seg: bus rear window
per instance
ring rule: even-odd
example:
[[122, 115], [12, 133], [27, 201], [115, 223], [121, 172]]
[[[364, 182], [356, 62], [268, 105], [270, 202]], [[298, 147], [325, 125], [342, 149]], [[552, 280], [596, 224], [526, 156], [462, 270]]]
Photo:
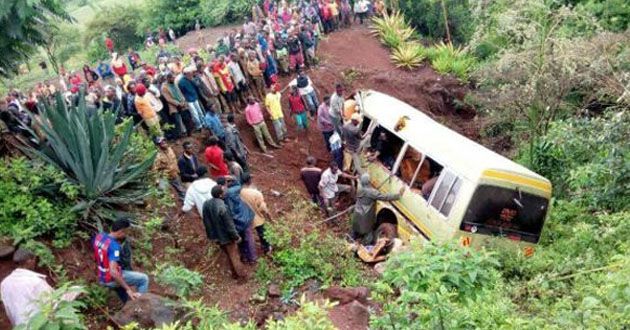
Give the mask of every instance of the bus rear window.
[[548, 207], [548, 199], [519, 191], [495, 186], [483, 185], [477, 188], [469, 205], [461, 225], [460, 229], [468, 232], [496, 236], [503, 236], [515, 240], [520, 240], [533, 243], [538, 242]]

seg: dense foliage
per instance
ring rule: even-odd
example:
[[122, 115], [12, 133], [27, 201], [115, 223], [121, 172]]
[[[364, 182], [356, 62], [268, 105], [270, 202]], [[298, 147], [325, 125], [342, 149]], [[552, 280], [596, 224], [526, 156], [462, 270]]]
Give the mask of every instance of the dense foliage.
[[195, 23], [197, 19], [201, 20], [207, 15], [202, 12], [199, 0], [172, 0], [168, 1], [158, 0], [145, 0], [145, 10], [142, 25], [143, 30], [147, 28], [154, 30], [161, 26], [164, 29], [172, 28], [180, 34], [182, 34], [190, 30], [194, 29]]
[[240, 21], [246, 16], [251, 14], [251, 1], [247, 0], [201, 0], [200, 6], [203, 14], [202, 23], [207, 26], [213, 26], [232, 23]]
[[143, 42], [142, 31], [139, 31], [143, 15], [142, 9], [138, 5], [132, 4], [107, 7], [102, 10], [90, 21], [87, 24], [83, 37], [85, 45], [98, 46], [91, 43], [98, 43], [106, 53], [91, 52], [90, 56], [90, 60], [103, 59], [103, 55], [107, 55], [104, 43], [105, 37], [110, 37], [114, 43], [115, 50], [121, 53], [127, 52], [128, 47], [135, 47]]
[[474, 23], [470, 16], [471, 8], [475, 2], [467, 0], [399, 0], [399, 6], [401, 11], [410, 21], [413, 26], [417, 28], [422, 35], [436, 41], [447, 41], [447, 36], [444, 15], [446, 15], [452, 43], [464, 43], [468, 41], [474, 30]]
[[48, 43], [50, 30], [48, 28], [53, 21], [58, 20], [63, 20], [70, 21], [70, 18], [64, 8], [63, 2], [59, 0], [33, 0], [29, 1], [19, 0], [4, 0], [0, 2], [0, 49], [2, 49], [2, 56], [0, 56], [0, 76], [7, 76], [16, 72], [20, 63], [26, 60], [37, 51], [37, 47]]
[[[123, 214], [130, 205], [142, 203], [142, 199], [148, 195], [146, 175], [148, 169], [152, 166], [156, 153], [135, 155], [138, 158], [127, 157], [134, 128], [130, 120], [123, 124], [123, 134], [117, 138], [115, 131], [115, 113], [98, 111], [90, 116], [83, 101], [77, 108], [68, 108], [58, 94], [55, 105], [48, 105], [41, 111], [39, 119], [34, 118], [35, 127], [43, 132], [44, 140], [39, 140], [40, 148], [30, 148], [30, 153], [63, 172], [68, 180], [79, 188], [75, 199], [79, 202], [72, 209], [81, 213], [84, 223], [90, 226], [101, 229], [103, 220], [111, 220]], [[38, 138], [34, 131], [33, 137]]]
[[187, 297], [192, 294], [198, 293], [202, 289], [204, 276], [194, 271], [188, 269], [182, 266], [178, 266], [166, 264], [157, 265], [155, 272], [153, 273], [158, 283], [168, 286], [173, 288], [178, 297]]
[[354, 256], [348, 254], [343, 240], [329, 233], [325, 233], [316, 228], [312, 228], [307, 235], [303, 234], [305, 226], [311, 226], [310, 221], [316, 218], [317, 209], [310, 202], [295, 193], [288, 197], [293, 201], [294, 209], [274, 223], [268, 224], [266, 234], [275, 251], [272, 255], [273, 264], [261, 262], [256, 270], [257, 278], [264, 283], [274, 282], [282, 285], [283, 293], [286, 298], [293, 294], [293, 290], [302, 285], [309, 279], [313, 279], [324, 285], [339, 283], [349, 286], [359, 285], [362, 281], [359, 263]]
[[54, 245], [59, 246], [68, 245], [73, 235], [76, 222], [76, 214], [71, 212], [72, 202], [77, 193], [77, 187], [68, 181], [62, 172], [50, 165], [32, 162], [25, 158], [14, 158], [0, 161], [0, 235], [12, 238], [15, 243], [25, 242], [44, 235], [52, 235]]

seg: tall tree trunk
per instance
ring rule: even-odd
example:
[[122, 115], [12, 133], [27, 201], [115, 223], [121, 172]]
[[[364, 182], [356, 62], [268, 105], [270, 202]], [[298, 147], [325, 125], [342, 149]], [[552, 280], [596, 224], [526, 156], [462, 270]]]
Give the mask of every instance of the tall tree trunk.
[[440, 0], [441, 4], [444, 22], [446, 32], [447, 42], [450, 44], [452, 44], [452, 40], [451, 38], [449, 26], [448, 21], [447, 8], [446, 10], [445, 0]]

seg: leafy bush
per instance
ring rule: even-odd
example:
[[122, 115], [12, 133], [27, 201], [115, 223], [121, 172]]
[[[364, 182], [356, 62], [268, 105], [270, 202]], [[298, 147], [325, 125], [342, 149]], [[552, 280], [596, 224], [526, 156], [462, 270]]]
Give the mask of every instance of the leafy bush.
[[382, 279], [374, 284], [373, 298], [384, 304], [382, 316], [372, 316], [371, 326], [377, 329], [394, 329], [439, 328], [443, 329], [468, 328], [490, 328], [494, 325], [502, 324], [501, 317], [511, 306], [511, 302], [496, 289], [503, 286], [496, 268], [499, 264], [493, 256], [487, 252], [462, 248], [454, 244], [440, 244], [432, 243], [424, 245], [415, 239], [411, 244], [410, 250], [396, 254], [388, 260]]
[[208, 26], [213, 26], [241, 21], [243, 17], [251, 15], [251, 2], [247, 0], [202, 0], [200, 3], [201, 9], [204, 14], [202, 18], [203, 23]]
[[[542, 137], [536, 146], [534, 156], [536, 157], [534, 169], [552, 180], [557, 196], [569, 198], [591, 209], [601, 209], [615, 211], [630, 209], [630, 169], [627, 164], [630, 157], [630, 147], [627, 143], [627, 128], [630, 123], [630, 115], [626, 112], [619, 112], [593, 118], [571, 118], [555, 122], [551, 124], [548, 134]], [[520, 156], [523, 161], [530, 159], [529, 149], [525, 148]]]
[[158, 0], [147, 0], [145, 3], [145, 11], [143, 14], [144, 19], [141, 26], [142, 31], [149, 29], [154, 30], [161, 26], [164, 29], [172, 28], [181, 35], [194, 28], [196, 19], [202, 19], [206, 14], [202, 12], [199, 0], [172, 0], [168, 1]]
[[373, 19], [374, 26], [372, 28], [373, 34], [379, 36], [383, 44], [390, 48], [394, 49], [400, 46], [414, 35], [414, 31], [406, 22], [403, 15], [397, 12], [395, 12], [390, 15], [386, 14], [381, 18], [378, 17]]
[[421, 34], [435, 40], [446, 40], [446, 31], [444, 21], [444, 14], [442, 8], [442, 3], [446, 7], [449, 29], [454, 43], [466, 43], [474, 32], [475, 22], [472, 18], [473, 2], [466, 0], [450, 0], [430, 1], [400, 0], [399, 5], [402, 12], [410, 21], [411, 25], [415, 27]]
[[[55, 106], [45, 105], [40, 113], [41, 121], [34, 120], [36, 126], [43, 132], [47, 143], [40, 141], [41, 149], [30, 148], [29, 152], [63, 172], [67, 180], [78, 187], [77, 203], [72, 210], [82, 213], [84, 223], [102, 229], [102, 220], [111, 220], [121, 215], [122, 211], [130, 205], [141, 203], [143, 198], [148, 194], [146, 175], [148, 169], [152, 166], [156, 153], [137, 155], [133, 158], [124, 156], [129, 152], [130, 141], [134, 128], [130, 121], [123, 124], [123, 135], [117, 139], [115, 135], [115, 113], [100, 111], [89, 117], [83, 101], [77, 109], [68, 109], [58, 93]], [[34, 138], [38, 137], [32, 132]]]
[[[84, 43], [87, 47], [94, 41], [101, 45], [104, 45], [104, 37], [108, 36], [113, 40], [115, 49], [120, 53], [126, 52], [128, 47], [135, 47], [142, 43], [143, 40], [140, 26], [143, 13], [139, 6], [131, 4], [125, 5], [118, 5], [105, 8], [99, 11], [99, 14], [87, 23], [84, 35]], [[93, 49], [92, 55], [98, 54]], [[98, 49], [93, 45], [94, 49]]]
[[[304, 200], [296, 192], [287, 197], [292, 201], [294, 208], [283, 217], [276, 222], [268, 224], [267, 232], [268, 240], [275, 249], [272, 257], [273, 265], [282, 276], [283, 288], [285, 294], [302, 285], [309, 279], [316, 279], [328, 286], [337, 280], [347, 286], [355, 286], [360, 284], [362, 280], [358, 261], [347, 251], [345, 241], [330, 234], [326, 234], [315, 228], [304, 236], [304, 229], [316, 216], [317, 209], [309, 202]], [[267, 268], [272, 265], [263, 265]]]
[[85, 306], [79, 301], [66, 301], [62, 300], [63, 296], [69, 293], [83, 293], [83, 289], [76, 287], [71, 287], [70, 284], [65, 284], [52, 292], [43, 294], [38, 304], [39, 311], [32, 316], [26, 324], [19, 325], [14, 329], [21, 330], [46, 330], [51, 329], [70, 330], [87, 329], [84, 324], [82, 316], [79, 310]]
[[158, 265], [153, 273], [158, 283], [174, 288], [177, 295], [183, 297], [187, 297], [198, 292], [202, 289], [203, 285], [204, 276], [198, 272], [192, 271], [182, 266], [178, 266], [165, 264]]
[[18, 158], [0, 160], [0, 235], [12, 237], [15, 243], [21, 243], [45, 235], [52, 235], [56, 246], [67, 246], [73, 237], [76, 225], [76, 215], [71, 211], [72, 201], [77, 195], [77, 187], [69, 182], [62, 172], [51, 165], [46, 165], [20, 157]]
[[332, 323], [328, 316], [328, 310], [335, 306], [336, 303], [331, 303], [326, 300], [320, 305], [315, 302], [310, 302], [306, 300], [305, 296], [302, 296], [300, 300], [300, 308], [295, 315], [288, 316], [281, 320], [271, 320], [267, 322], [265, 329], [270, 330], [294, 330], [301, 329], [324, 330], [332, 330], [337, 329]]

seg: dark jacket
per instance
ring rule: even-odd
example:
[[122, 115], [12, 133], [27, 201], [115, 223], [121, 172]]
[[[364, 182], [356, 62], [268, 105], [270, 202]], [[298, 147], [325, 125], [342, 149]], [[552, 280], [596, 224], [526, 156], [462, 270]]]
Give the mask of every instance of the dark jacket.
[[225, 245], [238, 240], [239, 236], [236, 230], [233, 218], [224, 201], [218, 198], [213, 198], [203, 203], [203, 222], [208, 239], [216, 241], [221, 245]]
[[198, 101], [199, 97], [196, 86], [195, 86], [194, 82], [185, 77], [184, 77], [179, 80], [178, 85], [179, 88], [183, 95], [186, 102], [191, 103], [197, 101]]
[[245, 231], [252, 223], [255, 215], [251, 208], [245, 203], [241, 200], [240, 194], [242, 187], [239, 183], [235, 182], [226, 190], [225, 197], [225, 201], [229, 210], [233, 216], [236, 229], [240, 232]]
[[193, 182], [195, 179], [194, 175], [196, 175], [199, 166], [196, 155], [193, 154], [189, 160], [185, 155], [180, 156], [178, 160], [178, 166], [180, 173], [180, 175], [182, 182]]

